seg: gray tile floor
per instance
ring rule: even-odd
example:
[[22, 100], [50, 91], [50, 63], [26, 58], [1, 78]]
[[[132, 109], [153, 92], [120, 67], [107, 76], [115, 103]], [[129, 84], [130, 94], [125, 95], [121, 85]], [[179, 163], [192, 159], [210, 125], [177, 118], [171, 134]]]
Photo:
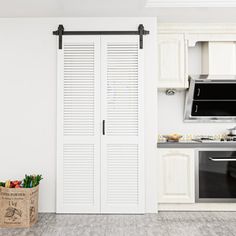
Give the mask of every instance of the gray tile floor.
[[161, 212], [158, 214], [134, 215], [67, 215], [45, 214], [40, 214], [38, 223], [30, 229], [0, 229], [0, 236], [75, 236], [73, 235], [80, 236], [217, 236], [236, 236], [236, 212]]

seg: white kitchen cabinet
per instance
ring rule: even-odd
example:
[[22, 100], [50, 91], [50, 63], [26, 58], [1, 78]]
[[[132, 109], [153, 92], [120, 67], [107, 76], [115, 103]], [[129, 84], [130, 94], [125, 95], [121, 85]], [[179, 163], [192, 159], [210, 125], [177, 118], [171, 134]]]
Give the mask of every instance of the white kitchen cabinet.
[[236, 75], [236, 46], [235, 42], [205, 42], [203, 47], [202, 58], [202, 74], [206, 74], [210, 75], [215, 76], [215, 75], [222, 79], [222, 76], [228, 76], [226, 75], [232, 76]]
[[145, 193], [144, 152], [143, 93], [144, 49], [139, 49], [139, 37], [135, 36], [65, 36], [63, 40], [63, 48], [58, 50], [58, 79], [57, 104], [57, 213], [145, 213], [144, 199]]
[[186, 88], [188, 85], [187, 76], [185, 72], [186, 71], [185, 66], [186, 62], [185, 43], [184, 34], [159, 34], [157, 38], [158, 38], [158, 88], [178, 88], [176, 89]]
[[158, 187], [159, 203], [194, 203], [195, 196], [194, 193], [194, 149], [183, 149], [177, 148], [179, 149], [158, 149]]

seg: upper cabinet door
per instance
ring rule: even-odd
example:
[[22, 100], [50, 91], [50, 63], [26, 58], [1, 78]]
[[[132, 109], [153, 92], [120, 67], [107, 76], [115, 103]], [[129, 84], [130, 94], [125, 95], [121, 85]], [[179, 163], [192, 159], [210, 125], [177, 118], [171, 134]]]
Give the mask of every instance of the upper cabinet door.
[[143, 55], [145, 49], [139, 49], [139, 37], [135, 36], [103, 36], [101, 39], [101, 57], [102, 69], [101, 73], [102, 81], [101, 93], [102, 101], [101, 105], [102, 107], [103, 133], [101, 141], [102, 152], [101, 153], [101, 208], [103, 213], [144, 213], [144, 139], [144, 121], [143, 117], [144, 113], [143, 106], [144, 101], [143, 90], [143, 74], [144, 64]]
[[185, 56], [185, 47], [184, 34], [159, 34], [158, 37], [158, 88], [186, 88], [188, 85], [187, 80], [187, 76], [185, 72], [186, 57]]
[[100, 36], [65, 36], [63, 39], [63, 49], [58, 51], [57, 111], [57, 202], [56, 213], [100, 213], [100, 115]]

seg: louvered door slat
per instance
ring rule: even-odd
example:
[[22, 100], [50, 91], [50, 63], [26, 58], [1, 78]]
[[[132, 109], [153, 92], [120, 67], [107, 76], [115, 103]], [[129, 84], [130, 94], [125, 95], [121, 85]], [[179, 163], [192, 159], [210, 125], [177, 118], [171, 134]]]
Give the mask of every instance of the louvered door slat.
[[57, 213], [100, 213], [100, 207], [100, 128], [99, 124], [100, 116], [100, 40], [99, 36], [74, 36], [72, 37], [63, 37], [63, 49], [58, 51], [58, 123], [57, 166]]
[[105, 134], [102, 138], [102, 154], [101, 191], [101, 208], [103, 213], [140, 213], [144, 212], [144, 177], [143, 134], [143, 80], [142, 76], [143, 58], [143, 50], [139, 50], [139, 44], [137, 36], [126, 36], [119, 37], [115, 36], [107, 36], [102, 38], [101, 44], [102, 46], [102, 94], [102, 119], [105, 120]]

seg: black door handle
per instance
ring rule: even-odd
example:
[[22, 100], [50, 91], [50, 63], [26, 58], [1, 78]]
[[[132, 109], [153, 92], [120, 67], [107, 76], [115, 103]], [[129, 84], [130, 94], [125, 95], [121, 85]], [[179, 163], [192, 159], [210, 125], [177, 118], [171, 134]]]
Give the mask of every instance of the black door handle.
[[201, 92], [200, 88], [198, 88], [197, 93], [197, 97], [199, 97]]
[[103, 135], [105, 135], [105, 120], [103, 120], [102, 124], [103, 128], [102, 129]]
[[209, 157], [209, 160], [214, 161], [222, 162], [225, 161], [236, 161], [236, 157], [232, 156], [228, 157], [214, 157], [216, 158], [212, 157]]

